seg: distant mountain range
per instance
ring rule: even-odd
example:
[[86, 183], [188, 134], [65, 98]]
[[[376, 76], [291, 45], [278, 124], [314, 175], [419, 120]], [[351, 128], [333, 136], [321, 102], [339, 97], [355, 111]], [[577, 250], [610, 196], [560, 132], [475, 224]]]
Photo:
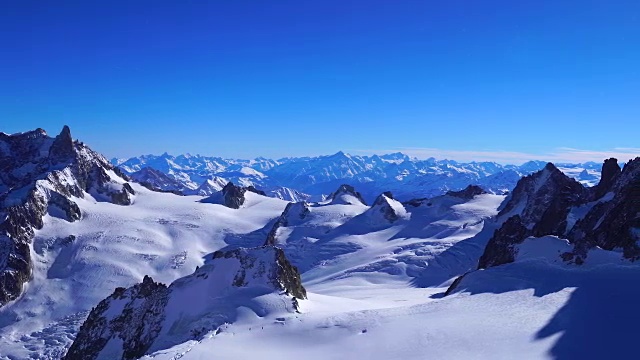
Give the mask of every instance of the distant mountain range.
[[[188, 195], [210, 195], [220, 190], [230, 181], [241, 186], [253, 186], [264, 191], [270, 196], [290, 201], [299, 201], [303, 200], [320, 201], [342, 184], [356, 186], [367, 201], [371, 202], [384, 191], [392, 191], [399, 200], [441, 195], [451, 190], [460, 190], [471, 184], [476, 184], [493, 193], [503, 194], [513, 189], [521, 177], [543, 169], [547, 162], [541, 161], [530, 161], [520, 165], [504, 165], [493, 162], [474, 162], [464, 163], [451, 160], [418, 159], [399, 152], [385, 155], [361, 156], [339, 152], [332, 155], [312, 157], [293, 157], [278, 159], [257, 158], [252, 160], [232, 159], [185, 154], [176, 156], [165, 153], [161, 155], [146, 155], [125, 159], [111, 159], [112, 163], [135, 180], [156, 189], [181, 192]], [[599, 181], [601, 164], [592, 162], [577, 164], [555, 164], [560, 170], [587, 186], [593, 186]]]

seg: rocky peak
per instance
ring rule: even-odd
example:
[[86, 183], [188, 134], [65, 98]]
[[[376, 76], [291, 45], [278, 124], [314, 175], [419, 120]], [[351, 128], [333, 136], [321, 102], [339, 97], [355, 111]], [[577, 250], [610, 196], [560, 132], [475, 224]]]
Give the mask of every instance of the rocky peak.
[[135, 359], [142, 357], [152, 348], [157, 350], [191, 340], [199, 340], [202, 336], [224, 324], [233, 322], [237, 317], [237, 309], [241, 307], [253, 307], [252, 299], [268, 294], [279, 297], [282, 301], [276, 301], [266, 306], [261, 306], [262, 311], [268, 312], [270, 305], [278, 310], [297, 311], [298, 300], [306, 299], [306, 291], [302, 285], [298, 270], [290, 264], [282, 250], [271, 246], [255, 248], [216, 252], [210, 262], [199, 268], [192, 274], [173, 282], [169, 287], [155, 282], [146, 275], [142, 282], [127, 289], [117, 288], [112, 295], [93, 308], [65, 357], [65, 360], [106, 358]]
[[567, 176], [551, 163], [548, 163], [542, 170], [522, 178], [501, 206], [498, 218], [505, 219], [516, 214], [520, 216], [524, 224], [529, 228], [537, 227], [544, 232], [551, 231], [559, 234], [563, 232], [566, 226], [563, 226], [563, 222], [566, 218], [566, 213], [571, 206], [580, 203], [589, 198], [587, 189], [577, 181]]
[[640, 247], [637, 243], [640, 239], [640, 188], [640, 157], [628, 162], [620, 173], [614, 176], [609, 187], [610, 196], [605, 196], [597, 200], [597, 202], [585, 216], [578, 220], [567, 236], [575, 246], [573, 254], [568, 254], [567, 258], [579, 257], [583, 258], [587, 256], [588, 249], [597, 246], [607, 250], [622, 249], [624, 258], [635, 260], [640, 259]]
[[66, 124], [60, 133], [54, 140], [49, 150], [49, 156], [52, 163], [54, 163], [74, 158], [75, 156], [75, 149], [73, 140], [71, 136], [70, 128]]
[[276, 221], [269, 232], [265, 241], [264, 245], [277, 245], [277, 234], [278, 230], [282, 227], [286, 227], [294, 223], [304, 220], [309, 214], [311, 212], [309, 203], [304, 202], [299, 202], [295, 203], [288, 203], [280, 217]]
[[617, 159], [613, 158], [609, 158], [604, 161], [602, 168], [601, 177], [599, 183], [594, 187], [596, 199], [600, 198], [610, 191], [616, 179], [621, 173], [622, 171], [618, 163]]
[[134, 192], [132, 187], [115, 173], [111, 164], [102, 156], [82, 144], [72, 140], [69, 128], [65, 126], [60, 134], [54, 138], [49, 137], [43, 129], [12, 135], [0, 133], [0, 212], [3, 216], [0, 225], [0, 306], [18, 297], [22, 291], [25, 282], [30, 281], [32, 264], [30, 252], [30, 244], [36, 229], [40, 229], [44, 225], [43, 218], [47, 213], [71, 221], [75, 221], [81, 219], [81, 210], [74, 199], [90, 194], [98, 201], [106, 201], [126, 205], [132, 202]]
[[522, 243], [529, 235], [538, 237], [548, 235], [564, 236], [567, 231], [567, 219], [572, 208], [590, 200], [589, 190], [573, 179], [567, 176], [549, 162], [543, 169], [520, 180], [511, 194], [505, 200], [497, 217], [497, 221], [503, 221], [501, 226], [489, 240], [479, 263], [480, 268], [498, 265], [513, 261], [515, 257], [515, 245]]
[[469, 200], [473, 199], [476, 195], [486, 194], [487, 192], [483, 190], [480, 186], [474, 185], [470, 185], [465, 188], [465, 189], [458, 191], [449, 191], [445, 194], [447, 195], [460, 198], [464, 200]]
[[371, 216], [378, 217], [375, 215], [382, 215], [382, 218], [392, 223], [398, 220], [407, 216], [406, 210], [402, 204], [393, 198], [392, 192], [385, 192], [378, 196], [374, 202], [372, 206], [368, 211], [373, 215]]
[[246, 193], [247, 191], [264, 196], [267, 196], [264, 192], [259, 190], [252, 186], [244, 187], [238, 186], [230, 181], [219, 191], [201, 201], [204, 202], [220, 204], [233, 209], [239, 209], [246, 202]]
[[343, 184], [333, 193], [328, 197], [331, 199], [331, 203], [340, 204], [356, 204], [359, 202], [360, 204], [367, 205], [363, 198], [361, 194], [355, 190], [353, 186], [347, 184]]
[[[561, 176], [549, 164], [541, 172], [522, 178], [507, 201], [499, 216], [509, 216], [489, 241], [479, 263], [479, 268], [498, 265], [514, 261], [516, 245], [521, 243], [529, 236], [538, 237], [553, 235], [568, 239], [573, 246], [573, 251], [561, 254], [561, 259], [581, 265], [588, 256], [589, 250], [597, 246], [605, 250], [622, 249], [624, 257], [631, 260], [640, 259], [640, 247], [637, 243], [640, 239], [640, 219], [637, 215], [640, 210], [640, 157], [626, 164], [621, 172], [616, 159], [607, 159], [603, 165], [602, 181], [593, 189], [586, 189]], [[569, 217], [574, 226], [567, 227]], [[598, 195], [593, 196], [592, 190]]]

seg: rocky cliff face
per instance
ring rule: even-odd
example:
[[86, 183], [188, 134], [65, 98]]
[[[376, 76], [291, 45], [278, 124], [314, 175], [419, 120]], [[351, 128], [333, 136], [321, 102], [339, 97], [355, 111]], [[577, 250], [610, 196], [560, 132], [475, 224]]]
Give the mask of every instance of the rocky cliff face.
[[640, 259], [640, 248], [637, 243], [640, 238], [640, 157], [628, 162], [620, 173], [615, 170], [615, 175], [610, 178], [614, 179], [607, 182], [604, 188], [597, 189], [602, 196], [594, 201], [594, 205], [585, 216], [577, 220], [575, 226], [571, 228], [567, 236], [575, 246], [573, 253], [564, 255], [565, 257], [579, 259], [587, 256], [586, 250], [598, 246], [606, 250], [622, 249], [624, 257], [634, 261]]
[[191, 275], [177, 280], [168, 287], [154, 282], [151, 278], [145, 277], [142, 283], [126, 289], [119, 288], [92, 310], [64, 359], [68, 360], [81, 359], [86, 360], [102, 358], [109, 359], [136, 359], [146, 354], [150, 349], [158, 350], [192, 339], [197, 339], [225, 323], [232, 322], [236, 315], [236, 308], [250, 303], [253, 298], [269, 294], [289, 300], [272, 302], [274, 306], [284, 306], [284, 311], [297, 311], [298, 299], [306, 299], [306, 291], [302, 285], [297, 269], [289, 263], [282, 250], [271, 246], [248, 249], [242, 248], [230, 251], [215, 253], [211, 262], [199, 268]]
[[561, 255], [563, 260], [581, 264], [588, 255], [588, 250], [598, 246], [606, 250], [623, 249], [625, 259], [635, 260], [640, 259], [640, 247], [636, 244], [640, 237], [640, 157], [628, 162], [622, 171], [618, 165], [616, 159], [609, 159], [605, 161], [600, 183], [591, 189], [584, 187], [558, 170], [553, 164], [549, 164], [541, 171], [521, 179], [511, 195], [506, 200], [498, 216], [498, 221], [504, 222], [489, 241], [479, 263], [479, 268], [494, 266], [514, 261], [516, 246], [530, 236], [537, 237], [552, 235], [568, 239], [574, 247], [573, 251]]
[[34, 230], [42, 228], [45, 214], [61, 217], [70, 222], [81, 219], [81, 210], [73, 199], [82, 198], [88, 193], [95, 197], [98, 201], [106, 201], [126, 205], [132, 203], [135, 192], [123, 178], [119, 177], [105, 158], [94, 152], [83, 144], [73, 140], [69, 129], [66, 125], [56, 138], [49, 137], [43, 129], [11, 135], [0, 133], [0, 219], [4, 219], [0, 224], [0, 306], [18, 297], [24, 285], [31, 278], [31, 241], [34, 235]]

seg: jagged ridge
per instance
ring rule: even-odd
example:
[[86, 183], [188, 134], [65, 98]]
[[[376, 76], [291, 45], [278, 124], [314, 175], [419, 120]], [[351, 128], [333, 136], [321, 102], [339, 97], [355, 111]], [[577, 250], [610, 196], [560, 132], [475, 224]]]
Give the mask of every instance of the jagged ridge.
[[22, 293], [23, 284], [31, 278], [32, 261], [30, 254], [30, 246], [35, 230], [43, 227], [43, 215], [50, 213], [56, 216], [60, 214], [68, 221], [75, 221], [81, 218], [81, 210], [72, 198], [83, 198], [85, 193], [89, 193], [100, 201], [109, 201], [117, 204], [126, 205], [130, 204], [135, 193], [123, 178], [113, 182], [112, 176], [119, 177], [111, 164], [103, 157], [79, 142], [73, 140], [69, 129], [66, 125], [59, 135], [54, 138], [49, 137], [43, 129], [12, 135], [0, 133], [0, 204], [0, 214], [4, 219], [0, 226], [0, 306], [16, 298]]
[[[600, 183], [592, 188], [586, 188], [565, 175], [550, 163], [541, 171], [520, 180], [497, 217], [505, 221], [489, 241], [477, 267], [482, 268], [513, 262], [517, 251], [516, 245], [521, 243], [529, 236], [538, 237], [553, 235], [568, 239], [574, 247], [573, 251], [561, 255], [564, 260], [581, 264], [587, 256], [589, 250], [597, 246], [607, 250], [621, 248], [625, 258], [632, 260], [640, 259], [640, 248], [637, 244], [640, 219], [636, 216], [640, 208], [640, 157], [628, 162], [621, 171], [616, 159], [605, 160]], [[573, 209], [592, 206], [581, 218], [571, 220], [573, 225], [569, 221]]]

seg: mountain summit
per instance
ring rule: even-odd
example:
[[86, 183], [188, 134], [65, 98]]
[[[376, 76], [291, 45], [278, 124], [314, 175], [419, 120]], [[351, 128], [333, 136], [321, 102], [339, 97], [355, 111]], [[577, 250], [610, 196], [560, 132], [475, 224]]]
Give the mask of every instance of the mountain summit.
[[3, 220], [0, 224], [0, 243], [6, 244], [0, 248], [0, 305], [17, 298], [21, 293], [25, 282], [31, 280], [32, 264], [30, 245], [35, 230], [42, 228], [45, 214], [57, 217], [61, 217], [70, 222], [80, 219], [82, 215], [80, 209], [74, 199], [90, 196], [99, 201], [104, 201], [126, 206], [132, 203], [135, 193], [123, 176], [106, 159], [83, 144], [73, 140], [69, 127], [65, 126], [55, 138], [49, 137], [44, 130], [38, 129], [29, 132], [10, 135], [0, 133], [0, 181], [0, 215]]
[[640, 219], [636, 216], [640, 206], [640, 157], [629, 161], [621, 171], [616, 159], [609, 159], [604, 162], [601, 180], [597, 186], [588, 189], [562, 173], [551, 163], [547, 164], [543, 170], [521, 179], [511, 195], [507, 199], [497, 217], [506, 220], [500, 229], [495, 232], [479, 262], [479, 267], [484, 268], [512, 262], [517, 254], [517, 245], [521, 243], [528, 237], [540, 237], [552, 235], [568, 239], [573, 246], [573, 250], [562, 254], [563, 260], [582, 264], [588, 256], [589, 250], [598, 247], [607, 250], [622, 249], [624, 257], [631, 260], [640, 259], [640, 248], [637, 243], [640, 238], [637, 230], [640, 226]]

